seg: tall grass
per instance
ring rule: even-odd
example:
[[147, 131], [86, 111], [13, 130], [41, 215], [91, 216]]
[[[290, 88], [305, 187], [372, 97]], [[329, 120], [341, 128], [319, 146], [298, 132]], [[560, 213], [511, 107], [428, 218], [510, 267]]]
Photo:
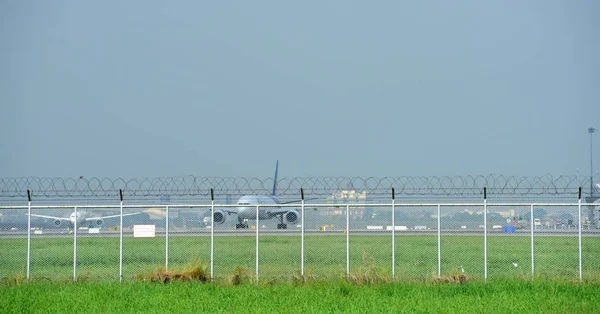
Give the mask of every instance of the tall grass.
[[229, 313], [233, 312], [254, 313], [275, 312], [279, 313], [296, 312], [321, 313], [338, 312], [361, 313], [387, 312], [400, 313], [557, 313], [597, 313], [600, 308], [600, 285], [548, 281], [536, 282], [513, 281], [471, 282], [462, 285], [450, 284], [401, 284], [387, 283], [371, 285], [353, 285], [343, 280], [325, 283], [313, 283], [297, 286], [284, 284], [280, 285], [259, 286], [246, 284], [226, 286], [185, 282], [174, 282], [167, 285], [147, 282], [104, 282], [70, 283], [42, 282], [19, 284], [0, 284], [2, 299], [0, 303], [0, 313], [62, 313], [66, 311], [93, 313], [158, 313], [175, 312], [179, 313], [194, 312]]
[[[410, 236], [398, 235], [395, 242], [395, 279], [401, 281], [427, 281], [437, 274], [437, 238], [433, 236]], [[521, 236], [490, 236], [488, 240], [488, 279], [531, 279], [530, 238]], [[261, 280], [284, 282], [297, 277], [301, 267], [300, 236], [264, 236], [259, 237], [259, 273]], [[570, 236], [555, 237], [536, 237], [535, 242], [535, 264], [536, 278], [577, 280], [578, 276], [577, 238]], [[346, 239], [344, 235], [309, 235], [305, 241], [305, 277], [321, 280], [328, 280], [346, 277]], [[378, 278], [391, 277], [391, 236], [350, 235], [350, 274], [361, 280], [374, 280]], [[97, 237], [86, 237], [78, 239], [77, 276], [91, 280], [119, 280], [119, 238]], [[31, 265], [31, 278], [47, 277], [53, 279], [64, 279], [73, 277], [73, 238], [36, 238], [32, 240]], [[484, 267], [483, 236], [444, 236], [441, 243], [442, 261], [442, 276], [463, 270], [470, 280], [483, 280]], [[255, 238], [251, 236], [231, 237], [232, 236], [215, 237], [215, 254], [214, 269], [216, 279], [227, 281], [237, 268], [247, 269], [247, 276], [253, 277], [256, 265]], [[149, 273], [165, 267], [165, 238], [133, 238], [124, 238], [123, 271], [125, 280], [135, 279], [137, 275]], [[168, 270], [176, 270], [184, 267], [194, 259], [208, 266], [210, 259], [210, 237], [170, 237]], [[22, 239], [0, 239], [0, 279], [26, 275], [26, 241]], [[583, 238], [583, 268], [584, 280], [600, 282], [600, 241], [595, 237]]]

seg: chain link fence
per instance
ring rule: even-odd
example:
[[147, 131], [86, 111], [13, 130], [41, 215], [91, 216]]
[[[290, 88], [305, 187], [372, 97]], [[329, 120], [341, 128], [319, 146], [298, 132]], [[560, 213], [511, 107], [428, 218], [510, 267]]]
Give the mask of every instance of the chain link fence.
[[[598, 210], [597, 204], [558, 202], [504, 203], [500, 200], [472, 202], [411, 202], [396, 200], [384, 203], [352, 202], [259, 205], [251, 204], [245, 206], [260, 213], [276, 209], [298, 212], [298, 219], [280, 220], [276, 217], [245, 220], [228, 213], [237, 210], [239, 204], [216, 204], [213, 212], [224, 212], [225, 220], [222, 224], [212, 221], [212, 204], [126, 204], [122, 206], [118, 202], [90, 205], [2, 206], [0, 278], [47, 278], [53, 280], [132, 280], [148, 278], [167, 272], [176, 273], [199, 267], [205, 271], [207, 278], [219, 282], [281, 282], [346, 278], [355, 282], [400, 281], [428, 281], [447, 276], [465, 276], [473, 280], [520, 279], [535, 278], [598, 281], [600, 277], [600, 232], [585, 214], [589, 209]], [[279, 228], [282, 222], [286, 223], [286, 229]]]

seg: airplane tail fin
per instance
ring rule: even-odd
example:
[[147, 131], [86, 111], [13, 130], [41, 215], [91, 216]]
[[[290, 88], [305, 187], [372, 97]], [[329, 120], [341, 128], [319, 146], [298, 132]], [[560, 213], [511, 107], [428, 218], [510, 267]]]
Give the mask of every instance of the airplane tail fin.
[[278, 173], [278, 161], [277, 159], [275, 172], [274, 179], [273, 188], [272, 192], [272, 196], [275, 196], [276, 194], [277, 181]]

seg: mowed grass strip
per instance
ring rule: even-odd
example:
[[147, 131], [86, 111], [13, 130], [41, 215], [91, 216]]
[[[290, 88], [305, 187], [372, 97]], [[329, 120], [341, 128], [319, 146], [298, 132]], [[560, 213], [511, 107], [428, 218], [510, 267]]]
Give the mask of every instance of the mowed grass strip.
[[38, 282], [12, 285], [0, 284], [0, 292], [3, 300], [0, 304], [0, 313], [62, 313], [66, 310], [89, 313], [178, 313], [199, 312], [224, 313], [241, 312], [245, 313], [298, 312], [316, 313], [325, 312], [369, 313], [377, 312], [410, 313], [554, 313], [597, 313], [600, 308], [600, 285], [545, 281], [537, 282], [515, 281], [476, 282], [463, 284], [400, 284], [354, 285], [341, 281], [325, 283], [314, 283], [300, 286], [284, 285], [257, 286], [253, 285], [226, 286], [185, 282], [163, 284], [144, 282], [102, 282], [72, 283]]
[[[398, 236], [395, 242], [395, 280], [428, 282], [437, 274], [437, 236]], [[572, 236], [540, 236], [535, 238], [535, 278], [574, 280], [578, 279], [578, 259], [577, 238]], [[488, 241], [488, 279], [531, 279], [530, 238], [526, 236], [489, 236]], [[262, 280], [286, 281], [299, 274], [301, 267], [300, 236], [265, 236], [259, 237], [259, 275]], [[328, 280], [346, 277], [346, 235], [310, 235], [305, 238], [305, 274], [311, 278]], [[86, 237], [78, 239], [77, 254], [77, 276], [87, 279], [100, 280], [118, 280], [119, 270], [119, 239], [112, 237]], [[31, 277], [58, 280], [73, 278], [73, 238], [36, 238], [32, 240], [31, 265]], [[350, 235], [350, 273], [357, 275], [369, 275], [392, 278], [391, 236], [382, 235]], [[483, 280], [484, 269], [483, 236], [442, 236], [441, 247], [441, 270], [443, 275], [464, 271], [470, 280]], [[215, 236], [215, 279], [226, 280], [237, 269], [244, 268], [254, 277], [256, 264], [256, 239], [251, 236]], [[165, 267], [165, 238], [136, 238], [128, 237], [124, 239], [123, 266], [124, 280], [131, 280], [140, 275]], [[210, 237], [176, 236], [169, 239], [169, 269], [180, 268], [195, 260], [209, 266], [210, 256]], [[24, 276], [26, 268], [26, 239], [0, 239], [3, 252], [0, 256], [0, 278]], [[583, 273], [585, 281], [600, 281], [600, 237], [586, 237], [583, 242]]]

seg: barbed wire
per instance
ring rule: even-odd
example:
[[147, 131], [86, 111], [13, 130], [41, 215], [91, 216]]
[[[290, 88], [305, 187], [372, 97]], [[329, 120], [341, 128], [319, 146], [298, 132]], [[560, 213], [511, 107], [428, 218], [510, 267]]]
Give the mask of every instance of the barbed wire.
[[[559, 195], [576, 194], [579, 186], [588, 187], [591, 179], [577, 176], [556, 176], [548, 175], [536, 177], [523, 177], [496, 175], [480, 176], [434, 176], [424, 177], [414, 176], [392, 177], [305, 177], [280, 178], [277, 183], [277, 194], [282, 196], [291, 195], [297, 196], [301, 187], [309, 195], [328, 195], [344, 190], [364, 191], [370, 195], [388, 195], [393, 187], [398, 195], [429, 195], [464, 196], [481, 194], [483, 187], [487, 187], [488, 193], [499, 195]], [[188, 196], [209, 196], [211, 188], [220, 195], [270, 194], [273, 184], [273, 178], [266, 179], [235, 177], [213, 177], [181, 176], [132, 179], [91, 178], [58, 178], [36, 177], [0, 178], [0, 197], [27, 197], [27, 190], [31, 190], [34, 197], [44, 197], [51, 198], [64, 197], [77, 198], [81, 197], [92, 198], [118, 197], [121, 188], [126, 196], [133, 197]]]

